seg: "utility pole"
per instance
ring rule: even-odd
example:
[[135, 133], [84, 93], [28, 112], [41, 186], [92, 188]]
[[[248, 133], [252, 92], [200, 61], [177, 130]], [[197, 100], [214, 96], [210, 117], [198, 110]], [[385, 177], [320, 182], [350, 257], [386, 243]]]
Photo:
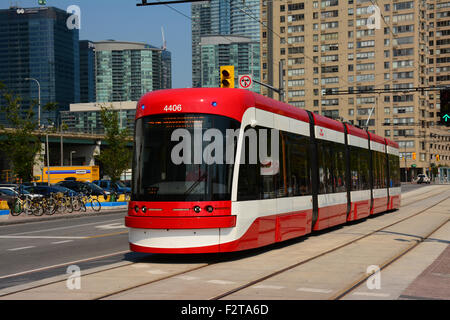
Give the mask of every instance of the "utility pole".
[[283, 71], [283, 62], [284, 61], [280, 60], [279, 65], [279, 88], [276, 88], [272, 86], [253, 79], [253, 82], [257, 83], [261, 85], [278, 93], [279, 95], [279, 101], [284, 102], [284, 90]]
[[47, 174], [48, 182], [48, 186], [50, 186], [50, 171], [49, 154], [49, 147], [48, 136], [48, 132], [46, 132], [46, 146], [47, 150], [46, 154], [47, 160]]

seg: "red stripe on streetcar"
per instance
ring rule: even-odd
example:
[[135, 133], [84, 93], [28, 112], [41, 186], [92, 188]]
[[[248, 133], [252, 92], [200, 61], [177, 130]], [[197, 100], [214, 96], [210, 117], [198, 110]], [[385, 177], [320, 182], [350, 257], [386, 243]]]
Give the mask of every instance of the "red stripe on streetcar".
[[220, 216], [198, 217], [147, 217], [125, 216], [125, 225], [130, 228], [151, 229], [191, 229], [214, 228], [225, 228], [234, 227], [236, 224], [236, 216]]

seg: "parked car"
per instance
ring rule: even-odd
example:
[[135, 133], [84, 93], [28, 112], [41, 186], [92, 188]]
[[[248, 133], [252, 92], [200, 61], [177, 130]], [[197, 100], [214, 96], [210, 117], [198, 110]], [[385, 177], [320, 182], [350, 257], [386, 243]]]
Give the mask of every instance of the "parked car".
[[34, 193], [24, 189], [22, 186], [17, 186], [19, 187], [0, 187], [0, 190], [9, 190], [14, 192], [15, 196], [24, 195], [31, 198], [32, 199], [37, 198], [41, 198], [42, 196], [42, 195]]
[[42, 185], [39, 185], [35, 186], [24, 186], [23, 189], [28, 191], [32, 193], [38, 194], [44, 196], [48, 196], [52, 193], [62, 193], [66, 194], [70, 196], [76, 196], [77, 192], [62, 186], [51, 185], [51, 186]]
[[17, 195], [14, 191], [7, 189], [0, 189], [0, 200], [7, 201], [9, 208], [14, 208], [15, 198], [16, 200]]
[[127, 194], [131, 193], [131, 188], [128, 187], [120, 181], [118, 181], [114, 183], [110, 180], [96, 180], [92, 182], [97, 185], [103, 189], [110, 192], [115, 192], [119, 194]]
[[104, 190], [95, 184], [94, 184], [90, 182], [85, 182], [69, 180], [64, 180], [66, 181], [61, 181], [54, 185], [65, 187], [74, 191], [78, 193], [89, 193], [93, 195], [101, 196], [102, 195], [106, 198], [108, 194], [111, 194], [109, 192]]
[[423, 183], [430, 184], [430, 182], [431, 182], [429, 177], [425, 174], [419, 174], [417, 179], [417, 183], [419, 184]]

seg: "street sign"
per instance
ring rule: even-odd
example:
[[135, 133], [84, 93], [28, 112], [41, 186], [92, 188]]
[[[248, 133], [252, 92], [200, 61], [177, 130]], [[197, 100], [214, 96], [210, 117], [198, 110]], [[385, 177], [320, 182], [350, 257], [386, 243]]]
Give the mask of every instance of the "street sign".
[[252, 88], [253, 84], [252, 78], [251, 75], [240, 75], [238, 80], [239, 82], [239, 88], [245, 89], [249, 89]]
[[412, 164], [411, 166], [412, 168], [416, 168], [416, 164]]

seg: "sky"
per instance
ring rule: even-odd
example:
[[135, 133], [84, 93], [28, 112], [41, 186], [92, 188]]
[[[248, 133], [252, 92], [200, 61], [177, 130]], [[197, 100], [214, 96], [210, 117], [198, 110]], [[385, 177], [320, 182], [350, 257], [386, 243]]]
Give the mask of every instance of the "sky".
[[[167, 46], [172, 55], [172, 88], [179, 88], [192, 87], [191, 64], [192, 59], [191, 36], [190, 3], [174, 4], [169, 7], [165, 5], [139, 7], [135, 6], [141, 0], [47, 0], [47, 6], [52, 6], [65, 10], [71, 5], [77, 5], [81, 11], [80, 40], [86, 40], [97, 41], [109, 39], [127, 41], [144, 42], [158, 47], [162, 47], [162, 40], [161, 27], [163, 27]], [[25, 8], [38, 7], [38, 0], [0, 0], [0, 9], [7, 9], [12, 5]], [[148, 4], [159, 0], [147, 0]]]

